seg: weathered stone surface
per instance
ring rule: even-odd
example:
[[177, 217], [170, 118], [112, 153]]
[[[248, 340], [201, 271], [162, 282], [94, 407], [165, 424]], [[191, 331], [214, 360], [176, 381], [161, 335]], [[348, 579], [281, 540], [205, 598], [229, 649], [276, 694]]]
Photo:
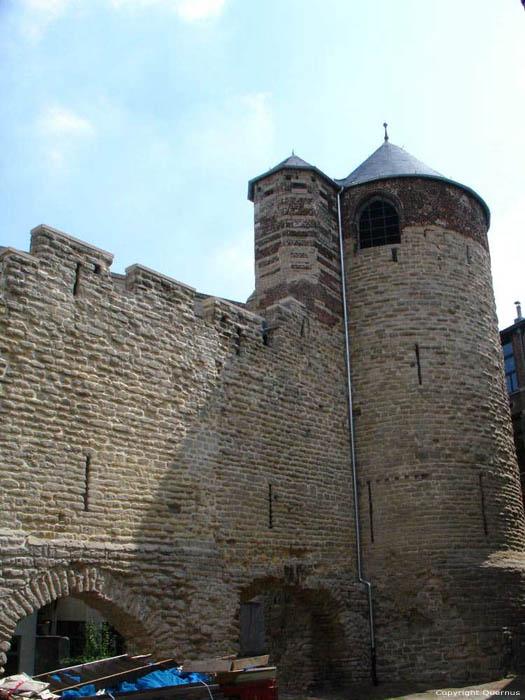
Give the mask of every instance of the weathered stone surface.
[[[281, 587], [287, 570], [302, 565], [309, 575], [289, 583], [297, 595], [304, 589], [329, 596], [337, 579], [340, 599], [348, 599], [362, 626], [367, 624], [363, 593], [351, 574], [354, 548], [347, 453], [341, 327], [327, 328], [293, 298], [267, 310], [268, 335], [263, 336], [262, 317], [221, 299], [196, 299], [193, 289], [136, 264], [123, 279], [106, 274], [111, 256], [45, 226], [33, 230], [32, 255], [3, 251], [2, 296], [8, 307], [13, 297], [12, 280], [17, 279], [17, 297], [25, 303], [2, 318], [2, 352], [10, 367], [0, 388], [11, 418], [0, 436], [3, 463], [9, 466], [2, 474], [2, 528], [9, 546], [1, 555], [7, 606], [16, 602], [16, 619], [54, 597], [78, 595], [103, 612], [126, 638], [130, 649], [186, 657], [235, 652], [238, 648], [238, 614], [242, 593], [259, 580], [268, 593]], [[360, 679], [368, 673], [357, 655], [343, 672]], [[328, 602], [323, 614], [338, 618], [339, 613]], [[346, 644], [334, 652], [336, 658], [351, 654]], [[347, 636], [355, 639], [354, 624], [348, 624]], [[269, 486], [273, 493], [270, 520]]]
[[[238, 652], [240, 606], [256, 600], [263, 605], [267, 647], [290, 690], [326, 681], [347, 683], [371, 677], [366, 589], [358, 582], [340, 293], [336, 188], [315, 169], [297, 172], [273, 172], [254, 186], [257, 289], [248, 307], [197, 294], [193, 288], [136, 264], [123, 275], [110, 274], [112, 255], [46, 226], [33, 229], [30, 254], [5, 248], [0, 254], [0, 408], [2, 412], [0, 496], [1, 528], [0, 650], [5, 650], [17, 620], [51, 599], [71, 595], [81, 597], [103, 613], [126, 638], [129, 651], [173, 655], [181, 659]], [[373, 582], [378, 673], [399, 678], [477, 678], [502, 664], [502, 627], [515, 627], [522, 613], [525, 532], [491, 286], [485, 217], [477, 199], [449, 183], [406, 177], [348, 188], [341, 197], [354, 391], [354, 413], [364, 575]], [[401, 243], [358, 250], [354, 219], [368, 196], [387, 196], [400, 210]]]

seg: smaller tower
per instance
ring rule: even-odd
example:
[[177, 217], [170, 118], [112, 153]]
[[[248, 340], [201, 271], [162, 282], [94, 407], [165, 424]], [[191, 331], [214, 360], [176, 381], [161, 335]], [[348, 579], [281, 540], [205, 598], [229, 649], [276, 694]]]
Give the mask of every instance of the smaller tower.
[[323, 322], [332, 325], [341, 318], [340, 285], [336, 196], [336, 187], [333, 181], [323, 173], [297, 156], [292, 155], [267, 172], [249, 181], [248, 198], [254, 202], [255, 238], [255, 273], [256, 287], [252, 305], [254, 310], [261, 311], [274, 303], [287, 297], [292, 297], [300, 301]]

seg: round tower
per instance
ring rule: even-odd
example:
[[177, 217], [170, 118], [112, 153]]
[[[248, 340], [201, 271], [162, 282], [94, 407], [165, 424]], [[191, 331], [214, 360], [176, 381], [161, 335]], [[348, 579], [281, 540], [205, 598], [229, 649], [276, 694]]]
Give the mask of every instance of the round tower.
[[371, 581], [374, 591], [378, 673], [411, 678], [474, 679], [501, 670], [503, 629], [519, 622], [519, 571], [523, 571], [525, 530], [520, 484], [515, 457], [491, 278], [487, 235], [490, 211], [476, 192], [437, 173], [386, 139], [382, 146], [344, 180], [339, 181], [341, 193], [353, 392], [353, 407], [364, 576]]

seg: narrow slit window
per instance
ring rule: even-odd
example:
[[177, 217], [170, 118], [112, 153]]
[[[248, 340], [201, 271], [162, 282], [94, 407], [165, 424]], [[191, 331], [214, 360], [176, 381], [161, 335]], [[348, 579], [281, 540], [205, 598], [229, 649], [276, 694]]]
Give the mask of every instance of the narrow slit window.
[[422, 385], [422, 372], [421, 367], [420, 348], [419, 344], [415, 343], [415, 352], [417, 369], [418, 381], [419, 385]]
[[484, 486], [483, 481], [483, 476], [480, 472], [479, 477], [480, 501], [481, 510], [483, 526], [484, 534], [486, 538], [488, 535], [488, 526], [486, 513], [485, 500]]
[[81, 268], [82, 266], [80, 262], [77, 262], [75, 270], [75, 278], [73, 288], [73, 296], [77, 296], [79, 291]]
[[89, 511], [89, 496], [91, 464], [91, 458], [89, 455], [85, 457], [84, 474], [84, 493], [83, 497], [84, 503], [84, 511]]
[[374, 543], [374, 529], [373, 508], [372, 493], [371, 486], [371, 482], [367, 481], [368, 498], [369, 510], [369, 514], [370, 536], [371, 542]]
[[374, 199], [364, 208], [359, 218], [359, 248], [366, 248], [390, 244], [400, 243], [400, 235], [399, 216], [394, 206], [388, 202], [382, 199]]
[[236, 334], [234, 342], [234, 351], [236, 355], [240, 355], [241, 353], [241, 346], [242, 332], [240, 328], [236, 328]]
[[269, 346], [271, 343], [271, 337], [270, 333], [271, 333], [270, 329], [266, 320], [262, 320], [261, 328], [262, 342], [264, 346]]

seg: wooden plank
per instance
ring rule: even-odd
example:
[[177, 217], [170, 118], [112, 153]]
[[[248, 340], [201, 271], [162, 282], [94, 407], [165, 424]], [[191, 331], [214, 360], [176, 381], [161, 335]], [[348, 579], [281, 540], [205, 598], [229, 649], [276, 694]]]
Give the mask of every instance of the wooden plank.
[[118, 674], [138, 668], [142, 668], [146, 665], [147, 660], [136, 661], [129, 658], [125, 658], [109, 663], [102, 662], [97, 666], [86, 669], [82, 669], [81, 676], [81, 682], [86, 684], [95, 681], [101, 677], [105, 677], [109, 675]]
[[262, 656], [247, 657], [233, 660], [232, 665], [232, 671], [250, 668], [251, 667], [256, 667], [267, 666], [269, 659], [269, 655], [260, 655]]
[[[40, 680], [44, 680], [49, 683], [51, 691], [56, 691], [63, 690], [85, 684], [91, 682], [95, 679], [108, 676], [114, 671], [119, 672], [143, 667], [151, 657], [151, 654], [132, 657], [126, 655], [122, 655], [59, 669], [35, 676], [34, 678]], [[76, 682], [72, 679], [68, 678], [66, 674], [76, 675], [80, 677], [80, 681]], [[61, 680], [56, 680], [51, 676], [58, 676]]]
[[123, 681], [130, 681], [150, 673], [156, 670], [165, 669], [168, 667], [174, 667], [180, 665], [173, 659], [170, 659], [152, 664], [148, 664], [129, 669], [129, 668], [116, 673], [111, 673], [108, 675], [91, 679], [88, 682], [82, 681], [66, 688], [61, 688], [61, 691], [68, 689], [68, 690], [80, 687], [82, 685], [93, 684], [96, 690], [115, 685]]
[[114, 657], [110, 657], [106, 659], [100, 660], [95, 661], [68, 667], [62, 668], [52, 671], [46, 672], [33, 677], [36, 679], [45, 679], [43, 678], [49, 676], [52, 674], [57, 674], [63, 672], [70, 672], [77, 671], [84, 667], [88, 667], [98, 665], [102, 662], [111, 661], [116, 661], [116, 660], [128, 657], [129, 655], [125, 654]]
[[277, 670], [275, 666], [270, 666], [266, 667], [261, 667], [253, 669], [233, 671], [217, 674], [217, 680], [220, 685], [227, 685], [248, 682], [253, 682], [261, 680], [266, 680], [276, 678], [277, 674]]
[[186, 672], [211, 673], [225, 672], [230, 670], [232, 665], [232, 660], [227, 658], [217, 658], [198, 661], [188, 661], [183, 664], [183, 671]]
[[[60, 693], [66, 690], [71, 690], [84, 685], [93, 684], [96, 690], [109, 686], [115, 685], [122, 681], [134, 680], [153, 671], [178, 666], [178, 662], [173, 659], [168, 659], [154, 663], [145, 663], [152, 655], [145, 655], [131, 658], [125, 655], [82, 665], [59, 670], [46, 674], [52, 692]], [[80, 680], [76, 681], [66, 676], [65, 672], [78, 676]], [[61, 680], [57, 681], [50, 675], [58, 675]], [[43, 675], [39, 679], [44, 680]]]
[[[72, 673], [75, 675], [79, 675], [79, 668], [100, 664], [100, 660], [86, 664], [78, 665], [58, 669], [34, 676], [34, 678], [43, 681], [50, 683], [51, 689], [60, 687], [66, 683], [66, 676], [63, 681], [57, 681], [51, 677], [54, 676], [59, 676], [60, 679], [64, 673]], [[127, 655], [122, 655], [117, 657], [112, 657], [112, 660], [120, 659]]]
[[[225, 700], [217, 684], [208, 684], [205, 686], [202, 684], [187, 684], [185, 685], [180, 685], [135, 691], [124, 693], [119, 693], [118, 699], [143, 700], [163, 700], [172, 698], [176, 698], [180, 700], [210, 700], [209, 690], [212, 694], [214, 700]], [[108, 694], [84, 697], [80, 700], [112, 700]]]

